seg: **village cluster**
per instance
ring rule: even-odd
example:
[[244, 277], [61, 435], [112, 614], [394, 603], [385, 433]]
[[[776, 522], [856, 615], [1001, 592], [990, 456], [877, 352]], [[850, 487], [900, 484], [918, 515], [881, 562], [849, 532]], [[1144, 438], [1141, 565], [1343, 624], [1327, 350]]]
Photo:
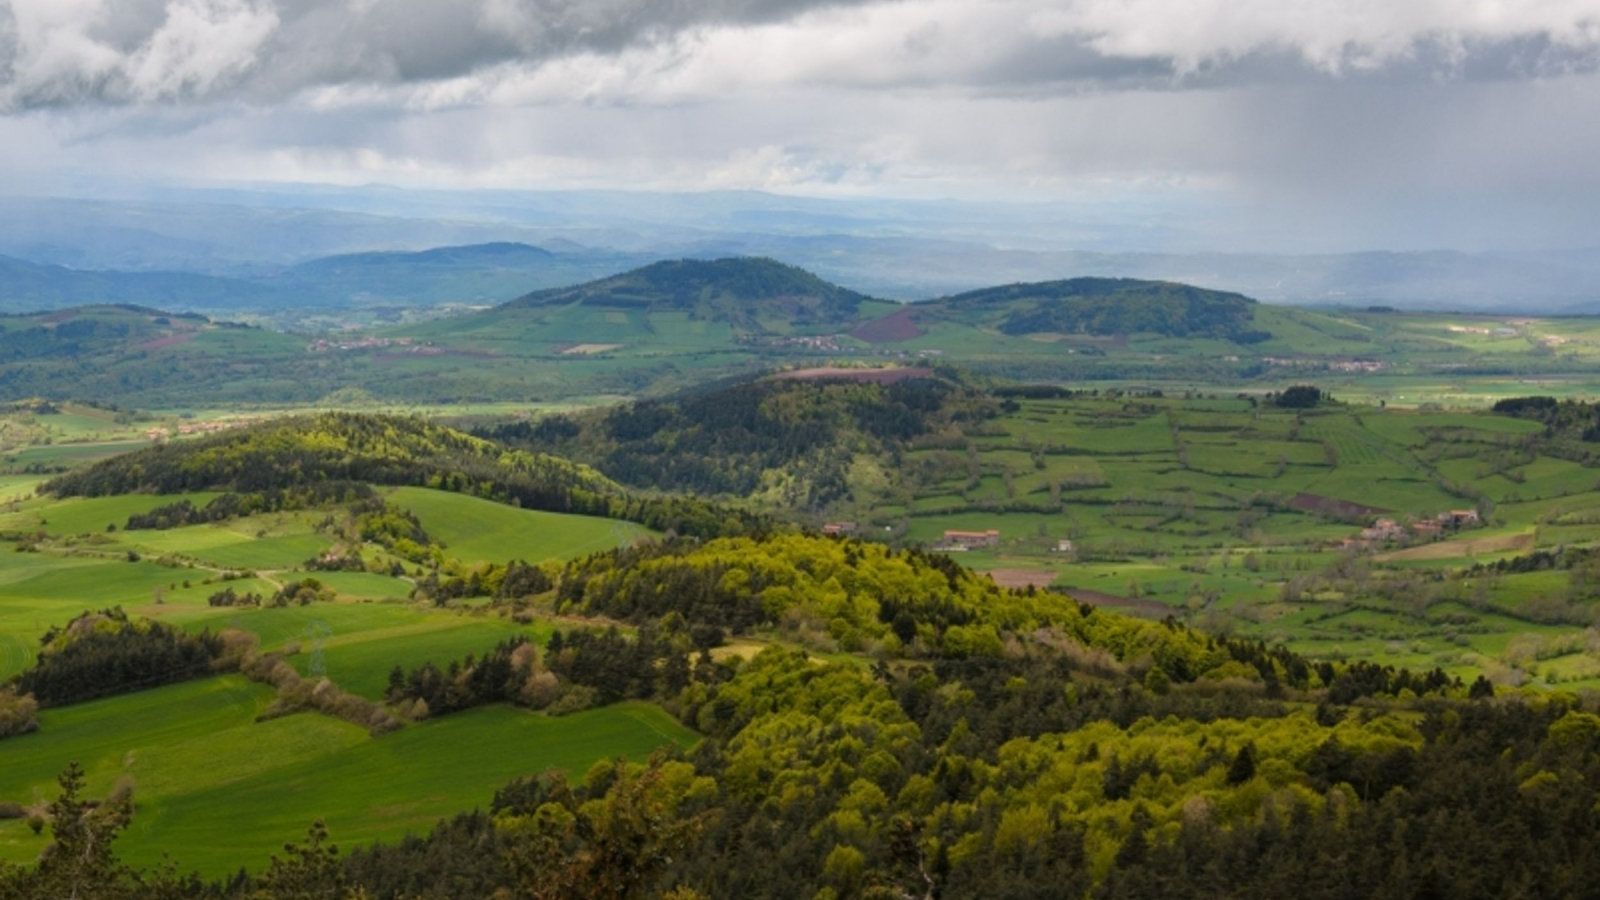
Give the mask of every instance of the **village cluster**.
[[367, 336], [366, 337], [342, 339], [318, 339], [307, 345], [307, 352], [314, 353], [395, 348], [416, 355], [430, 356], [443, 354], [444, 349], [431, 343], [422, 343], [418, 344], [407, 338], [392, 339]]
[[1343, 538], [1340, 543], [1344, 549], [1365, 549], [1402, 541], [1409, 537], [1421, 540], [1430, 540], [1448, 530], [1452, 531], [1481, 524], [1481, 515], [1474, 509], [1443, 511], [1434, 517], [1403, 523], [1391, 518], [1380, 518], [1372, 525], [1362, 530], [1357, 537]]
[[175, 435], [184, 436], [207, 434], [246, 427], [264, 421], [258, 417], [248, 419], [233, 419], [186, 423], [180, 424], [174, 427], [158, 426], [146, 429], [144, 433], [146, 438], [152, 441], [163, 441]]
[[[1457, 509], [1441, 512], [1432, 517], [1402, 522], [1392, 518], [1379, 518], [1371, 525], [1361, 530], [1358, 536], [1342, 538], [1338, 544], [1343, 550], [1360, 550], [1386, 546], [1394, 543], [1426, 541], [1436, 539], [1446, 533], [1482, 525], [1481, 515], [1477, 509]], [[1000, 530], [988, 529], [983, 531], [945, 530], [939, 542], [927, 548], [936, 552], [965, 552], [970, 550], [1000, 547]], [[827, 522], [821, 529], [825, 535], [854, 536], [860, 532], [859, 523], [851, 521]], [[1075, 553], [1077, 548], [1071, 539], [1059, 539], [1053, 549], [1059, 553]]]

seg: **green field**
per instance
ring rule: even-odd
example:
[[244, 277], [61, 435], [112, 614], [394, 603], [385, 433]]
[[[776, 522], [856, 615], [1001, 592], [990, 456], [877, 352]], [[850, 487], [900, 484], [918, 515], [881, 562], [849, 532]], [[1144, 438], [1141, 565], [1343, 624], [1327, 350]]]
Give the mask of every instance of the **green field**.
[[301, 652], [291, 659], [303, 674], [310, 674], [316, 668], [346, 690], [374, 699], [382, 699], [391, 667], [399, 666], [408, 671], [431, 661], [441, 669], [469, 655], [480, 657], [497, 644], [520, 634], [543, 644], [552, 629], [544, 623], [521, 628], [499, 620], [464, 621], [458, 616], [437, 616], [383, 629], [342, 634], [311, 624], [300, 640]]
[[148, 495], [128, 495], [109, 497], [57, 499], [46, 497], [20, 502], [13, 510], [0, 515], [0, 531], [44, 531], [52, 535], [75, 535], [107, 532], [108, 528], [121, 529], [131, 515], [142, 513], [186, 499], [200, 507], [218, 495], [212, 491], [164, 496]]
[[[623, 704], [557, 719], [508, 708], [484, 708], [414, 725], [375, 740], [357, 727], [311, 712], [256, 723], [272, 695], [270, 690], [230, 675], [41, 713], [41, 732], [0, 743], [0, 798], [32, 806], [49, 798], [55, 774], [72, 759], [85, 764], [94, 793], [129, 784], [136, 796], [136, 822], [119, 843], [120, 853], [135, 864], [157, 863], [160, 848], [185, 847], [180, 862], [214, 876], [256, 864], [322, 817], [347, 846], [426, 831], [437, 819], [484, 803], [508, 779], [553, 768], [579, 773], [597, 760], [620, 755], [639, 759], [662, 745], [690, 743], [696, 738], [655, 706]], [[300, 572], [302, 563], [329, 548], [330, 540], [314, 529], [323, 512], [279, 513], [161, 531], [124, 529], [127, 516], [175, 501], [177, 497], [130, 496], [90, 499], [31, 498], [14, 503], [3, 522], [12, 533], [48, 535], [33, 552], [0, 552], [0, 677], [11, 676], [31, 664], [39, 635], [86, 610], [116, 606], [194, 631], [235, 629], [255, 634], [264, 649], [286, 651], [296, 668], [369, 698], [382, 699], [392, 668], [450, 664], [520, 634], [542, 644], [552, 631], [545, 619], [521, 624], [467, 607], [449, 611], [411, 602], [410, 580], [365, 572]], [[406, 488], [392, 498], [417, 514], [460, 564], [573, 557], [625, 543], [646, 532], [614, 521], [527, 511], [451, 493]], [[340, 602], [273, 608], [211, 607], [206, 599], [224, 586], [268, 596], [284, 581], [310, 574], [335, 591]], [[37, 854], [43, 843], [19, 821], [0, 822], [0, 858], [26, 860]], [[260, 571], [257, 577], [221, 581], [225, 570]], [[198, 506], [214, 495], [185, 495]]]
[[12, 552], [11, 545], [0, 544], [0, 679], [21, 671], [33, 660], [38, 638], [54, 625], [61, 625], [84, 611], [120, 605], [132, 609], [150, 604], [159, 590], [164, 590], [187, 575], [186, 570], [175, 570], [148, 562], [131, 563], [101, 557]]
[[[1358, 794], [1301, 776], [1262, 719], [1230, 720], [1225, 709], [1270, 710], [1273, 678], [1219, 666], [1234, 684], [1187, 683], [1195, 671], [1145, 670], [1169, 649], [1209, 660], [1216, 645], [1174, 628], [1040, 612], [1050, 604], [1088, 604], [1289, 649], [1312, 660], [1365, 661], [1540, 691], [1600, 688], [1600, 409], [1537, 421], [1486, 410], [1508, 396], [1600, 397], [1600, 320], [1273, 307], [1158, 283], [1132, 291], [1166, 295], [1170, 312], [1227, 307], [1200, 324], [1137, 314], [1149, 297], [1103, 307], [1094, 321], [1038, 285], [905, 307], [850, 294], [770, 261], [745, 261], [728, 283], [635, 273], [444, 319], [361, 314], [366, 333], [308, 337], [117, 306], [0, 318], [0, 381], [16, 392], [0, 411], [0, 682], [36, 664], [42, 636], [86, 611], [114, 608], [194, 633], [241, 632], [315, 682], [382, 704], [393, 676], [430, 663], [458, 678], [424, 700], [509, 696], [552, 710], [618, 696], [664, 696], [686, 646], [717, 642], [719, 612], [689, 606], [649, 626], [628, 583], [524, 580], [516, 596], [489, 597], [508, 560], [555, 564], [661, 536], [635, 523], [522, 509], [473, 495], [559, 497], [551, 485], [493, 480], [526, 461], [457, 433], [426, 444], [391, 443], [406, 424], [366, 420], [330, 460], [374, 484], [381, 499], [296, 509], [300, 494], [284, 492], [285, 510], [162, 530], [126, 528], [129, 517], [183, 500], [203, 507], [216, 493], [60, 498], [37, 493], [56, 474], [159, 441], [175, 445], [140, 458], [170, 460], [202, 435], [309, 409], [395, 411], [501, 435], [519, 451], [566, 453], [628, 483], [584, 482], [654, 522], [666, 468], [728, 508], [684, 512], [697, 569], [661, 568], [653, 597], [667, 602], [746, 586], [767, 617], [721, 644], [688, 693], [662, 707], [633, 700], [557, 717], [499, 703], [431, 719], [412, 697], [387, 709], [407, 722], [383, 736], [317, 711], [261, 720], [276, 692], [236, 673], [42, 711], [39, 732], [0, 740], [0, 803], [40, 812], [70, 761], [84, 765], [92, 798], [131, 790], [136, 812], [116, 851], [135, 867], [174, 863], [212, 878], [257, 869], [320, 818], [343, 849], [425, 833], [442, 818], [484, 806], [510, 779], [693, 744], [700, 738], [666, 710], [690, 709], [728, 752], [701, 771], [722, 776], [724, 808], [765, 826], [813, 821], [833, 887], [797, 896], [854, 896], [883, 880], [890, 842], [864, 845], [856, 879], [846, 846], [886, 834], [851, 825], [907, 813], [956, 868], [1009, 841], [1027, 866], [1058, 848], [1032, 839], [1070, 826], [1086, 871], [1116, 869], [1141, 807], [1155, 848], [1198, 821], [1228, 840], [1305, 800], [1319, 828], [1352, 812]], [[1003, 704], [1040, 688], [1065, 621], [1085, 623], [1072, 677], [1120, 708], [1154, 712], [1080, 753], [1071, 734], [1013, 741]], [[758, 372], [867, 365], [931, 368], [933, 379], [892, 389], [804, 382], [788, 394], [740, 384], [760, 401], [665, 429], [651, 414]], [[848, 520], [862, 539], [939, 553], [1010, 586], [1044, 592], [1028, 599], [987, 592], [914, 556], [926, 578], [856, 604], [842, 583], [898, 572], [861, 563], [876, 552], [783, 534]], [[1336, 729], [1411, 731], [1421, 709], [1381, 690], [1336, 728], [1311, 715], [1325, 685], [1300, 681], [1284, 701], [1300, 758]], [[714, 545], [716, 532], [775, 531], [774, 548], [820, 548], [793, 576], [837, 565], [836, 577], [802, 599], [759, 568], [780, 561]], [[612, 627], [669, 641], [611, 687], [572, 629]], [[1533, 805], [1583, 780], [1531, 743], [1501, 785]], [[543, 665], [486, 687], [450, 666], [515, 638], [533, 642]], [[983, 687], [916, 670], [943, 650], [1003, 656], [970, 671], [1028, 673]], [[1118, 800], [1102, 773], [1156, 727], [1160, 777], [1133, 774]], [[324, 445], [310, 428], [262, 442], [297, 486]], [[884, 683], [929, 701], [926, 737], [965, 714], [944, 745], [920, 744]], [[35, 860], [48, 842], [17, 818], [0, 820], [0, 861]], [[215, 454], [216, 476], [143, 480], [162, 465], [132, 466], [121, 484], [227, 485], [233, 448]], [[995, 604], [976, 610], [917, 602], [945, 579]], [[1277, 407], [1275, 392], [1307, 383], [1334, 398], [1305, 411]], [[777, 434], [798, 442], [822, 434], [803, 454], [734, 450]], [[783, 663], [731, 663], [771, 645], [806, 648]], [[1414, 759], [1477, 759], [1469, 742], [1444, 742]], [[948, 547], [949, 533], [994, 530], [994, 546]], [[1187, 744], [1197, 734], [1192, 773], [1171, 769], [1168, 751]], [[211, 606], [225, 588], [264, 599], [264, 606]], [[659, 407], [583, 412], [639, 398], [663, 400]], [[1027, 630], [985, 620], [994, 609], [1015, 610]], [[1359, 769], [1388, 774], [1393, 758], [1361, 755]], [[1188, 776], [1210, 781], [1198, 796], [1179, 795]], [[1082, 715], [1073, 709], [1039, 708], [1038, 720]], [[1486, 719], [1511, 714], [1499, 701], [1477, 707]], [[749, 712], [752, 731], [719, 729]], [[308, 577], [332, 592], [295, 593]], [[536, 417], [577, 409], [566, 423]]]
[[517, 558], [534, 564], [552, 559], [567, 559], [628, 544], [650, 532], [632, 523], [609, 519], [568, 515], [520, 509], [470, 496], [421, 488], [399, 488], [388, 495], [393, 503], [416, 514], [431, 537], [445, 545], [447, 554], [468, 563], [503, 563]]
[[[1195, 394], [1180, 397], [1110, 396], [1021, 401], [1015, 411], [956, 435], [915, 441], [883, 483], [865, 483], [823, 519], [860, 521], [866, 533], [931, 547], [942, 543], [945, 531], [1000, 531], [999, 546], [955, 554], [956, 560], [1012, 584], [1048, 584], [1146, 615], [1173, 615], [1202, 628], [1284, 643], [1312, 657], [1358, 658], [1424, 668], [1439, 666], [1468, 678], [1485, 671], [1568, 686], [1593, 684], [1600, 657], [1578, 645], [1538, 649], [1538, 661], [1510, 641], [1516, 636], [1571, 635], [1599, 615], [1591, 588], [1571, 586], [1567, 571], [1503, 575], [1482, 601], [1444, 615], [1452, 599], [1481, 592], [1465, 568], [1540, 550], [1600, 546], [1600, 466], [1521, 447], [1544, 432], [1538, 423], [1494, 414], [1351, 405], [1294, 413], [1248, 397]], [[1487, 521], [1458, 533], [1414, 532], [1409, 525], [1460, 508], [1482, 509]], [[1345, 547], [1379, 517], [1401, 522], [1402, 537], [1369, 547]]]
[[[53, 796], [54, 775], [74, 758], [86, 766], [91, 792], [102, 793], [121, 783], [132, 786], [138, 811], [133, 825], [118, 843], [120, 856], [137, 865], [157, 865], [163, 849], [181, 848], [176, 861], [211, 877], [223, 876], [243, 865], [258, 867], [287, 840], [298, 839], [313, 819], [323, 818], [341, 845], [350, 846], [425, 832], [440, 818], [487, 803], [494, 790], [513, 778], [556, 768], [577, 774], [599, 759], [622, 756], [640, 760], [659, 746], [692, 744], [696, 737], [654, 706], [627, 703], [557, 719], [503, 707], [483, 708], [416, 725], [376, 739], [343, 722], [307, 713], [261, 722], [252, 721], [271, 697], [268, 690], [231, 675], [48, 712], [41, 733], [0, 743], [0, 798], [31, 804]], [[0, 856], [17, 861], [33, 858], [45, 845], [18, 821], [0, 823]]]
[[[103, 306], [17, 317], [0, 338], [73, 321], [102, 326], [98, 337], [41, 355], [33, 345], [6, 370], [32, 389], [16, 397], [85, 395], [159, 413], [127, 416], [72, 403], [47, 416], [23, 409], [10, 415], [18, 441], [0, 429], [0, 460], [17, 467], [70, 465], [140, 445], [146, 428], [189, 425], [224, 411], [235, 414], [317, 406], [393, 406], [522, 404], [547, 406], [599, 398], [663, 395], [728, 376], [752, 375], [770, 367], [931, 357], [1006, 378], [1124, 387], [1260, 392], [1312, 380], [1349, 399], [1400, 406], [1482, 407], [1498, 398], [1537, 392], [1566, 397], [1600, 394], [1600, 327], [1593, 318], [1468, 315], [1250, 305], [1242, 325], [1272, 337], [1244, 345], [1206, 333], [1014, 332], [1007, 322], [1035, 305], [1025, 294], [972, 305], [935, 301], [915, 307], [916, 327], [864, 340], [851, 333], [904, 310], [897, 304], [867, 300], [846, 317], [797, 315], [794, 300], [830, 287], [813, 279], [796, 295], [745, 297], [735, 288], [709, 288], [693, 299], [644, 283], [579, 286], [566, 299], [496, 308], [370, 329], [371, 345], [319, 348], [298, 335], [194, 321], [176, 324], [148, 311]], [[823, 346], [793, 341], [796, 335], [827, 336]], [[198, 413], [193, 421], [167, 414]]]

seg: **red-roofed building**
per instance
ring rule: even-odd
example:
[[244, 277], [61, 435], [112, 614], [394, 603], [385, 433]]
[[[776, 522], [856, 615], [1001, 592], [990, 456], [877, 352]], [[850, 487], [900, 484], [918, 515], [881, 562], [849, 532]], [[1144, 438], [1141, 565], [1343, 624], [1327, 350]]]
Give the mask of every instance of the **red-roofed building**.
[[972, 531], [948, 530], [944, 532], [943, 543], [948, 546], [957, 546], [966, 548], [987, 547], [998, 546], [1000, 539], [1000, 531], [993, 529], [980, 532]]

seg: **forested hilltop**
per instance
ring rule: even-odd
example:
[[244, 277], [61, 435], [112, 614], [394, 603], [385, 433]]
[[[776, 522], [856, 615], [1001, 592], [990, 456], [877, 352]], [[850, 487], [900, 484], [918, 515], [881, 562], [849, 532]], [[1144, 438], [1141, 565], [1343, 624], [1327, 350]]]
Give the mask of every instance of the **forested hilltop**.
[[[1572, 695], [1516, 695], [1426, 672], [1313, 662], [1286, 651], [1081, 606], [1057, 595], [1004, 590], [943, 558], [829, 538], [793, 534], [706, 542], [682, 539], [579, 558], [551, 573], [552, 594], [499, 592], [492, 608], [529, 611], [550, 603], [568, 619], [542, 646], [514, 640], [462, 660], [392, 673], [385, 701], [401, 721], [426, 714], [448, 721], [476, 706], [518, 704], [560, 713], [580, 704], [656, 701], [701, 735], [698, 743], [646, 759], [600, 761], [577, 779], [550, 772], [505, 784], [486, 809], [444, 822], [426, 836], [340, 854], [320, 824], [261, 873], [219, 883], [121, 867], [110, 839], [139, 814], [139, 788], [91, 800], [80, 773], [69, 769], [47, 816], [57, 847], [37, 868], [0, 867], [0, 897], [187, 898], [648, 898], [1133, 897], [1280, 898], [1289, 890], [1315, 897], [1587, 897], [1600, 864], [1600, 716]], [[732, 636], [774, 631], [791, 642], [750, 656], [712, 652]], [[633, 631], [582, 626], [593, 615], [626, 619]], [[858, 654], [824, 662], [794, 645]]]
[[517, 451], [419, 418], [348, 413], [328, 413], [285, 418], [196, 440], [163, 444], [94, 464], [54, 478], [42, 486], [42, 491], [64, 497], [95, 497], [140, 492], [166, 494], [195, 491], [261, 492], [329, 482], [353, 482], [427, 487], [484, 497], [530, 509], [627, 519], [659, 529], [706, 536], [743, 532], [755, 526], [752, 519], [686, 497], [646, 497], [633, 494], [589, 467], [554, 456]]
[[681, 397], [623, 405], [610, 409], [481, 427], [480, 436], [528, 449], [586, 461], [625, 484], [738, 498], [785, 510], [823, 509], [849, 496], [853, 481], [887, 479], [884, 471], [913, 439], [949, 432], [961, 423], [979, 423], [998, 414], [1002, 402], [955, 372], [916, 371], [913, 377], [886, 383], [872, 381], [874, 370], [841, 370], [826, 378], [770, 377], [693, 392]]
[[1262, 394], [1105, 389], [991, 382], [938, 365], [790, 371], [671, 398], [578, 413], [478, 425], [475, 432], [528, 450], [579, 459], [630, 485], [666, 485], [801, 525], [941, 552], [1008, 585], [1048, 587], [1089, 602], [1285, 646], [1311, 657], [1396, 663], [1514, 686], [1535, 682], [1576, 690], [1600, 688], [1600, 643], [1594, 636], [1600, 489], [1599, 416], [1593, 403], [1549, 397], [1511, 398], [1492, 410], [1451, 411], [1364, 404], [1310, 383]]
[[1114, 278], [1078, 278], [1059, 281], [1004, 286], [969, 292], [924, 304], [931, 310], [958, 317], [991, 316], [1005, 334], [1061, 333], [1105, 336], [1144, 333], [1180, 337], [1212, 337], [1243, 344], [1262, 343], [1274, 335], [1253, 327], [1255, 301], [1237, 293], [1214, 291], [1178, 283]]
[[666, 260], [611, 277], [570, 288], [559, 288], [532, 293], [507, 303], [505, 309], [531, 308], [575, 304], [594, 307], [687, 312], [695, 319], [726, 321], [745, 329], [760, 330], [760, 322], [784, 313], [797, 325], [838, 325], [853, 320], [866, 296], [824, 281], [808, 271], [767, 258], [729, 258], [716, 260]]
[[[534, 290], [562, 280], [532, 248], [488, 246], [408, 256], [404, 259], [349, 257], [321, 261], [277, 286], [292, 293], [306, 279], [323, 291], [359, 293], [369, 268], [387, 272], [380, 294], [421, 293], [497, 306], [452, 307], [453, 314], [426, 319], [395, 308], [334, 312], [294, 321], [292, 333], [129, 305], [83, 306], [0, 318], [0, 400], [88, 400], [164, 410], [228, 404], [341, 406], [350, 397], [386, 403], [588, 402], [601, 395], [660, 399], [717, 379], [752, 376], [775, 367], [943, 360], [998, 378], [1066, 380], [1081, 385], [1213, 386], [1233, 390], [1276, 390], [1309, 377], [1339, 380], [1378, 400], [1430, 395], [1444, 382], [1458, 398], [1507, 397], [1533, 376], [1593, 394], [1599, 341], [1594, 319], [1505, 317], [1397, 311], [1387, 307], [1320, 309], [1274, 306], [1200, 284], [1117, 278], [1075, 278], [996, 286], [936, 299], [882, 300], [766, 257], [662, 261], [572, 286]], [[468, 284], [450, 275], [464, 258], [486, 264], [501, 258], [525, 262]]]

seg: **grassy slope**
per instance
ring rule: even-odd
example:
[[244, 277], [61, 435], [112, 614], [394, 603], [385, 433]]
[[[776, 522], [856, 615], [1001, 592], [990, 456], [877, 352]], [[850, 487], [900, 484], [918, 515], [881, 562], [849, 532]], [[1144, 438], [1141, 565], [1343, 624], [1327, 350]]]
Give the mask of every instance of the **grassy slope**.
[[0, 544], [0, 679], [14, 674], [29, 665], [37, 648], [37, 638], [51, 626], [62, 624], [85, 610], [121, 605], [133, 610], [151, 603], [158, 588], [163, 589], [187, 576], [186, 571], [169, 569], [147, 562], [131, 563], [95, 557], [65, 557], [49, 554], [13, 553], [8, 545]]
[[[1482, 609], [1424, 609], [1375, 597], [1318, 596], [1282, 603], [1284, 582], [1319, 575], [1341, 558], [1337, 544], [1362, 526], [1313, 514], [1250, 504], [1256, 497], [1290, 498], [1301, 492], [1387, 508], [1399, 519], [1476, 505], [1441, 489], [1440, 476], [1481, 489], [1498, 504], [1493, 522], [1449, 540], [1365, 560], [1385, 580], [1419, 569], [1446, 572], [1540, 548], [1600, 544], [1600, 471], [1546, 455], [1515, 466], [1505, 475], [1485, 473], [1505, 454], [1504, 443], [1539, 430], [1534, 422], [1481, 414], [1366, 408], [1318, 411], [1294, 431], [1294, 416], [1224, 395], [1218, 398], [1030, 400], [971, 439], [972, 457], [961, 444], [906, 452], [900, 470], [912, 476], [901, 488], [858, 489], [852, 505], [829, 511], [832, 517], [903, 529], [908, 539], [934, 544], [947, 529], [1002, 531], [1001, 548], [957, 555], [963, 565], [1073, 588], [1138, 599], [1152, 611], [1169, 611], [1206, 629], [1226, 629], [1287, 644], [1311, 657], [1346, 656], [1430, 668], [1436, 664], [1469, 678], [1504, 654], [1513, 636], [1571, 634], [1582, 628], [1542, 626]], [[1567, 572], [1506, 576], [1492, 598], [1495, 606], [1514, 613], [1568, 595]], [[1600, 655], [1567, 649], [1533, 667], [1539, 678], [1550, 672], [1566, 687], [1599, 683]], [[1049, 504], [1051, 482], [1065, 484], [1061, 511], [1001, 511], [1010, 503]], [[1053, 552], [1062, 537], [1074, 540], [1076, 554]], [[1174, 422], [1189, 463], [1183, 465], [1172, 435]]]
[[215, 491], [160, 496], [149, 494], [133, 494], [109, 497], [56, 499], [48, 497], [19, 502], [16, 511], [0, 514], [0, 531], [28, 531], [41, 530], [53, 535], [73, 535], [106, 532], [108, 524], [121, 530], [130, 515], [142, 513], [187, 499], [197, 506], [202, 506], [216, 496]]
[[321, 641], [309, 636], [301, 640], [302, 651], [292, 659], [299, 670], [308, 675], [316, 665], [319, 654], [325, 674], [345, 689], [373, 699], [381, 699], [386, 689], [389, 672], [394, 665], [409, 670], [431, 662], [443, 670], [451, 662], [470, 655], [481, 657], [496, 644], [520, 634], [541, 643], [548, 639], [552, 627], [542, 622], [530, 627], [519, 627], [500, 620], [465, 620], [456, 616], [440, 616], [393, 628], [350, 634], [333, 634]]
[[[138, 815], [118, 849], [125, 860], [141, 866], [160, 863], [159, 848], [178, 848], [178, 863], [212, 876], [225, 875], [241, 864], [258, 867], [287, 840], [298, 838], [313, 818], [324, 818], [342, 846], [423, 832], [441, 817], [488, 802], [494, 790], [512, 778], [554, 768], [578, 773], [598, 759], [622, 755], [637, 759], [665, 744], [687, 745], [696, 738], [656, 707], [629, 703], [558, 719], [502, 707], [480, 709], [416, 725], [374, 740], [359, 728], [311, 713], [258, 723], [252, 720], [269, 700], [269, 692], [232, 675], [49, 712], [40, 733], [0, 744], [0, 797], [28, 802], [52, 796], [54, 774], [75, 758], [85, 763], [93, 792], [103, 792], [127, 778], [134, 786]], [[0, 855], [13, 860], [31, 859], [44, 845], [19, 822], [0, 823]]]
[[[0, 520], [6, 530], [91, 536], [63, 552], [15, 553], [0, 543], [0, 670], [0, 679], [20, 671], [32, 660], [38, 636], [83, 611], [120, 605], [133, 612], [198, 628], [242, 627], [259, 633], [268, 648], [305, 635], [312, 620], [330, 623], [337, 632], [374, 619], [383, 628], [409, 627], [433, 621], [437, 614], [404, 606], [341, 603], [298, 610], [248, 610], [208, 608], [205, 600], [223, 585], [202, 583], [219, 569], [269, 570], [271, 581], [234, 582], [236, 591], [269, 594], [284, 580], [310, 574], [334, 589], [342, 600], [404, 601], [412, 589], [407, 580], [365, 573], [301, 573], [299, 566], [328, 547], [329, 540], [311, 531], [317, 513], [276, 514], [162, 531], [127, 531], [119, 528], [128, 515], [174, 501], [176, 497], [133, 496], [27, 500]], [[432, 535], [446, 542], [448, 554], [469, 563], [564, 559], [617, 546], [649, 533], [640, 527], [611, 520], [524, 510], [450, 492], [406, 488], [394, 492], [396, 503], [416, 511]], [[388, 650], [368, 649], [372, 670], [343, 668], [367, 692], [379, 690], [391, 664], [443, 663], [471, 652], [480, 653], [504, 637], [503, 629], [487, 626], [461, 632], [434, 649], [419, 637], [394, 649], [395, 658], [385, 663], [380, 657]], [[199, 568], [161, 566], [152, 560], [168, 554], [194, 560]], [[138, 563], [124, 560], [128, 549], [145, 555]], [[342, 664], [331, 651], [327, 658], [331, 673]], [[203, 504], [212, 494], [190, 494], [192, 501]], [[116, 533], [105, 533], [106, 524], [120, 524]]]
[[551, 559], [564, 559], [600, 551], [630, 542], [650, 532], [638, 525], [602, 518], [564, 515], [520, 509], [469, 496], [421, 488], [400, 488], [389, 494], [392, 502], [415, 513], [431, 537], [444, 543], [448, 554], [469, 563], [495, 562], [500, 564], [516, 558], [536, 563]]
[[[904, 342], [871, 346], [842, 337], [836, 350], [813, 350], [774, 340], [793, 333], [848, 333], [856, 323], [831, 316], [808, 324], [790, 318], [788, 300], [770, 303], [734, 290], [707, 289], [684, 309], [667, 293], [629, 291], [547, 306], [512, 306], [379, 332], [379, 337], [415, 342], [340, 350], [316, 349], [302, 337], [163, 317], [147, 311], [96, 308], [73, 311], [71, 319], [23, 315], [0, 319], [0, 343], [15, 342], [16, 361], [0, 366], [11, 398], [85, 396], [146, 408], [188, 408], [202, 395], [206, 404], [311, 404], [351, 386], [388, 401], [558, 400], [607, 394], [663, 393], [715, 377], [767, 366], [853, 356], [881, 362], [883, 352], [939, 351], [948, 360], [1041, 378], [1190, 385], [1199, 382], [1268, 389], [1311, 377], [1345, 394], [1412, 405], [1432, 401], [1479, 405], [1496, 396], [1526, 393], [1532, 379], [1546, 392], [1564, 395], [1600, 392], [1600, 329], [1592, 319], [1534, 319], [1255, 307], [1251, 327], [1273, 333], [1271, 341], [1245, 346], [1210, 337], [1174, 339], [1139, 333], [1116, 339], [1053, 334], [1005, 336], [997, 328], [1018, 304], [984, 307], [982, 313], [938, 319], [931, 306], [919, 320], [928, 333]], [[19, 464], [58, 462], [109, 451], [93, 445], [57, 445], [9, 457]], [[70, 440], [100, 430], [85, 416], [56, 417], [57, 438]], [[1357, 359], [1380, 361], [1388, 368], [1377, 374], [1327, 371], [1324, 363]], [[863, 301], [855, 313], [866, 320], [896, 308]], [[593, 354], [562, 355], [573, 344], [618, 345]], [[85, 338], [61, 337], [63, 324], [98, 329]], [[1256, 371], [1267, 356], [1293, 361]], [[1493, 369], [1507, 374], [1466, 375]]]

